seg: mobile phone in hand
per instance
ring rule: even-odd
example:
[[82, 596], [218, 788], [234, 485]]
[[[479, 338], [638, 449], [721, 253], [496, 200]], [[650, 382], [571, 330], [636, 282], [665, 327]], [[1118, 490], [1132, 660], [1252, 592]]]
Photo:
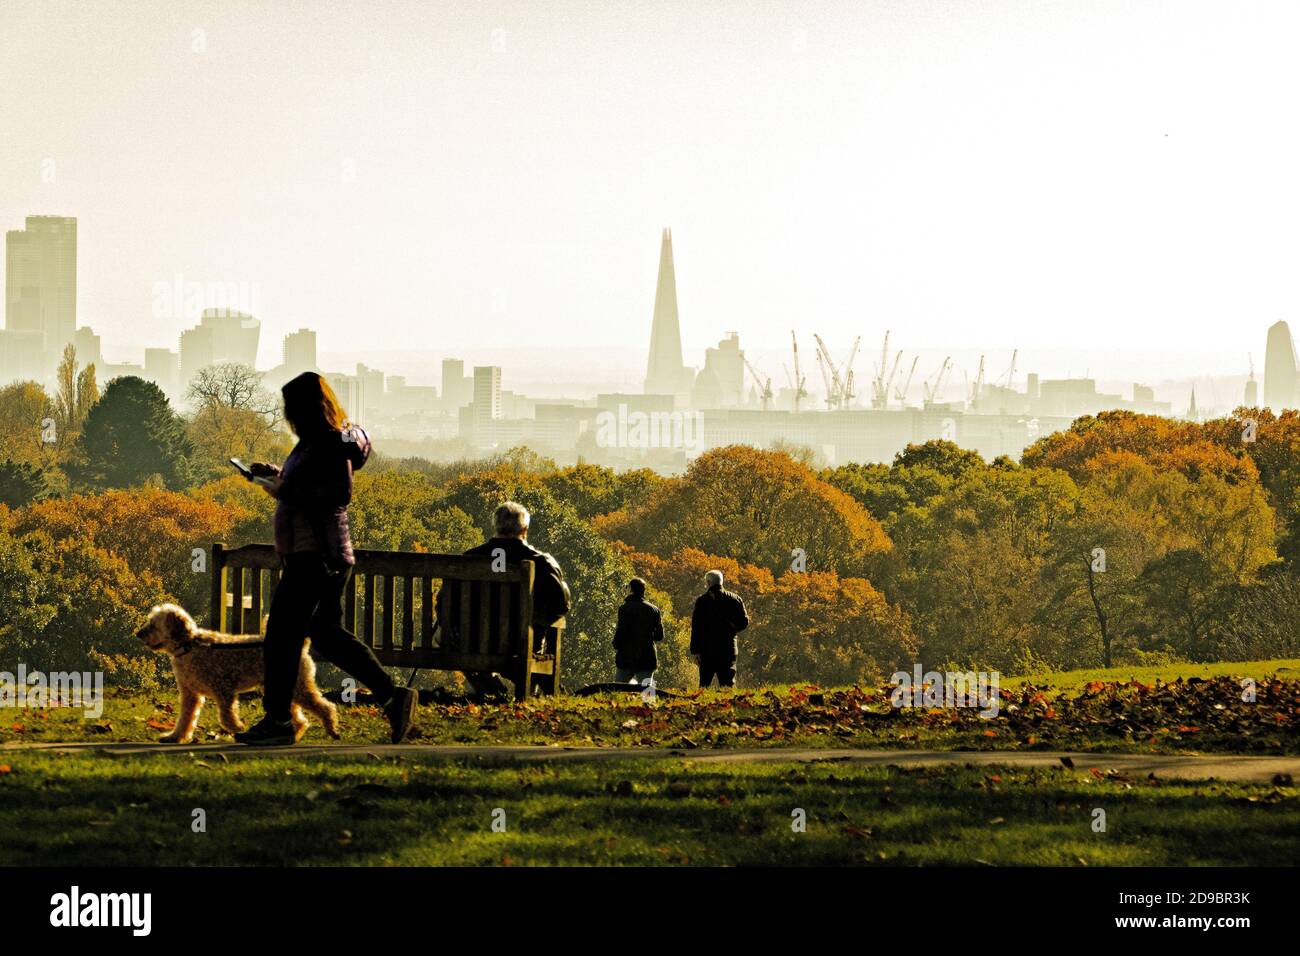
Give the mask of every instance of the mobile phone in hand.
[[234, 466], [245, 479], [264, 487], [270, 487], [271, 483], [269, 478], [260, 476], [256, 476], [252, 473], [250, 468], [237, 458], [230, 458], [229, 463]]

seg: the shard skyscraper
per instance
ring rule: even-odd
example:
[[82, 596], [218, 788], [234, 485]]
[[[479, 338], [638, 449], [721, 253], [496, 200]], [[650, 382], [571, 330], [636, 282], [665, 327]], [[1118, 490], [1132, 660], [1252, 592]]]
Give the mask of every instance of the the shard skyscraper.
[[650, 349], [644, 391], [648, 394], [688, 395], [691, 383], [688, 370], [683, 366], [681, 338], [677, 303], [671, 233], [666, 227], [663, 233], [653, 316]]

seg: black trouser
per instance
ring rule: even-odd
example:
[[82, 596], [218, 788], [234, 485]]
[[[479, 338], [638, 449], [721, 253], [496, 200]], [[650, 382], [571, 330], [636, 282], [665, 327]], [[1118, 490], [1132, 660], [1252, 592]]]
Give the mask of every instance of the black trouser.
[[343, 626], [342, 595], [352, 570], [336, 576], [328, 573], [319, 555], [312, 553], [286, 555], [283, 573], [272, 598], [264, 647], [265, 675], [264, 705], [267, 718], [288, 722], [305, 639], [310, 637], [313, 648], [327, 660], [364, 684], [380, 702], [385, 702], [393, 695], [394, 685], [371, 649]]
[[717, 657], [706, 655], [701, 655], [699, 665], [699, 687], [704, 688], [709, 686], [716, 675], [719, 687], [730, 687], [734, 686], [736, 671], [736, 659], [729, 657]]

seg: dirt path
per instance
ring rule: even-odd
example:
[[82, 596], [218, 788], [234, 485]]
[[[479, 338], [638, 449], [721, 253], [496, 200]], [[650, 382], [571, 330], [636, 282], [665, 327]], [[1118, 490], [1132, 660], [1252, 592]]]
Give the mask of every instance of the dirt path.
[[181, 746], [151, 743], [0, 744], [0, 751], [43, 751], [61, 753], [98, 753], [115, 757], [138, 755], [187, 755], [239, 759], [255, 756], [281, 756], [297, 758], [342, 756], [431, 760], [473, 760], [487, 762], [578, 761], [641, 759], [680, 759], [695, 763], [766, 762], [841, 762], [861, 765], [913, 767], [955, 765], [1030, 767], [1060, 767], [1067, 757], [1077, 770], [1113, 770], [1137, 779], [1153, 774], [1164, 779], [1207, 779], [1262, 784], [1300, 777], [1300, 756], [1266, 757], [1251, 756], [1090, 753], [1051, 751], [1020, 752], [1000, 751], [958, 752], [783, 748], [678, 750], [674, 749], [517, 746], [342, 744], [317, 744], [270, 748], [251, 748], [231, 743]]

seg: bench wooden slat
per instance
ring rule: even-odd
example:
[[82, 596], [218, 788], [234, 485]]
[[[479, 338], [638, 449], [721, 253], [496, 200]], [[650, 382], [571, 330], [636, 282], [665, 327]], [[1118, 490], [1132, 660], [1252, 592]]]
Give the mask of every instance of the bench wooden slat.
[[219, 543], [213, 543], [210, 552], [210, 572], [212, 576], [210, 590], [209, 627], [218, 631], [224, 630], [223, 624], [225, 567], [225, 547]]
[[385, 573], [383, 584], [383, 622], [381, 639], [383, 649], [391, 649], [394, 644], [394, 630], [395, 616], [394, 599], [395, 579], [393, 574]]
[[232, 596], [231, 612], [229, 617], [231, 633], [239, 634], [246, 633], [244, 627], [244, 611], [243, 607], [244, 587], [244, 568], [234, 568], [232, 572], [231, 590]]
[[408, 651], [413, 648], [415, 642], [414, 623], [414, 579], [408, 574], [403, 580], [402, 603], [402, 644], [404, 649]]
[[266, 572], [263, 568], [251, 569], [252, 583], [251, 606], [250, 610], [251, 626], [245, 627], [246, 633], [261, 633], [262, 622], [263, 577]]
[[363, 618], [363, 640], [369, 646], [374, 647], [374, 619], [375, 615], [374, 602], [375, 583], [374, 574], [367, 571], [364, 588], [364, 605], [362, 610]]
[[433, 592], [433, 578], [425, 574], [421, 579], [421, 634], [420, 647], [433, 647], [433, 640], [434, 601]]
[[512, 627], [511, 614], [512, 597], [519, 589], [505, 585], [498, 587], [499, 596], [498, 603], [499, 624], [495, 634], [496, 646], [492, 648], [494, 653], [502, 653], [515, 646], [521, 646], [517, 643], [516, 636], [512, 631], [517, 629]]

